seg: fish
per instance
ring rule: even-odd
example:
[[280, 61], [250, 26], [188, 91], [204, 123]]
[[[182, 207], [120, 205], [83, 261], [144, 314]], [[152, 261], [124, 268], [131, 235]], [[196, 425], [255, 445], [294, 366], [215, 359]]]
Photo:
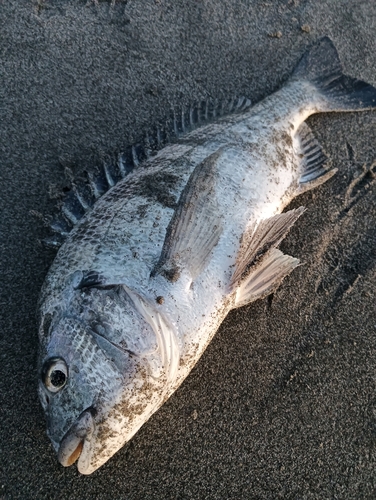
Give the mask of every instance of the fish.
[[[120, 161], [120, 178], [116, 183], [110, 169], [104, 169], [109, 188], [105, 193], [100, 181], [93, 178], [88, 192], [95, 202], [86, 204], [83, 193], [76, 192], [83, 214], [65, 205], [65, 217], [54, 228], [66, 237], [45, 279], [39, 302], [39, 330], [38, 393], [47, 419], [47, 432], [61, 465], [70, 466], [76, 462], [80, 474], [91, 474], [113, 456], [167, 400], [190, 373], [229, 311], [243, 306], [274, 292], [299, 263], [298, 259], [282, 253], [277, 247], [304, 211], [304, 207], [283, 211], [295, 197], [326, 182], [336, 173], [321, 146], [306, 122], [310, 115], [323, 112], [368, 110], [376, 107], [376, 89], [363, 81], [344, 75], [336, 48], [328, 37], [323, 37], [304, 54], [291, 76], [279, 90], [250, 107], [247, 100], [233, 107], [235, 112], [222, 116], [206, 106], [207, 123], [195, 118], [192, 110], [173, 126], [183, 132], [172, 142], [140, 159], [135, 148], [130, 151], [134, 161], [133, 170]], [[68, 222], [75, 225], [67, 231]]]

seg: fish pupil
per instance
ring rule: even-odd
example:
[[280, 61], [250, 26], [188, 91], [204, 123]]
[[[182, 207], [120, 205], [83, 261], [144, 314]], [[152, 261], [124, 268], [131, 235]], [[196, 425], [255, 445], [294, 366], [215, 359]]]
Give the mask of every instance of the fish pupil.
[[50, 378], [51, 384], [55, 387], [60, 387], [65, 384], [66, 379], [66, 375], [61, 371], [59, 370], [55, 370], [51, 373]]

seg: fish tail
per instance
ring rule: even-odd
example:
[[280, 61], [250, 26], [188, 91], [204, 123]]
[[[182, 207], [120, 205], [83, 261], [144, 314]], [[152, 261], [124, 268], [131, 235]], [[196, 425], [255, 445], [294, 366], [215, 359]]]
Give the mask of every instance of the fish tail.
[[327, 36], [321, 39], [306, 52], [298, 64], [292, 76], [292, 80], [306, 80], [315, 85], [318, 91], [324, 99], [320, 111], [352, 111], [372, 109], [376, 107], [376, 88], [363, 81], [344, 75], [341, 63], [336, 49], [333, 43]]

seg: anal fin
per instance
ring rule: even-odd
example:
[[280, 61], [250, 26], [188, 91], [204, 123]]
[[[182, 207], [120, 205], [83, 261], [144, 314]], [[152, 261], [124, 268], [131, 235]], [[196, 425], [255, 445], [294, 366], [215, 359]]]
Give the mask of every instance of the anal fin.
[[338, 169], [330, 169], [329, 160], [318, 141], [314, 136], [309, 126], [304, 121], [299, 128], [295, 136], [297, 153], [302, 156], [301, 167], [301, 176], [299, 180], [299, 194], [314, 188], [324, 183], [336, 173]]
[[293, 269], [299, 265], [299, 260], [290, 256], [283, 254], [280, 250], [273, 248], [267, 255], [258, 266], [256, 266], [254, 271], [249, 274], [241, 283], [236, 290], [234, 308], [241, 307], [258, 299], [263, 298], [272, 293], [278, 288], [282, 281]]

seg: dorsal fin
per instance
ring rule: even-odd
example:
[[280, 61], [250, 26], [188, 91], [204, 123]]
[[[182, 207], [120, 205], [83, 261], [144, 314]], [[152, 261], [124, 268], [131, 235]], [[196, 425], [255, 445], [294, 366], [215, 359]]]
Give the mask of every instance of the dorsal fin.
[[224, 100], [204, 101], [197, 105], [176, 111], [164, 122], [160, 124], [152, 131], [147, 132], [143, 140], [130, 146], [118, 155], [117, 161], [109, 161], [103, 164], [102, 168], [89, 172], [84, 172], [87, 178], [71, 181], [71, 187], [65, 195], [60, 205], [60, 213], [52, 219], [50, 227], [54, 234], [42, 242], [47, 246], [56, 248], [62, 244], [72, 228], [94, 204], [96, 200], [141, 164], [145, 160], [168, 144], [173, 142], [183, 135], [199, 127], [229, 114], [243, 112], [251, 106], [250, 100], [244, 97]]

